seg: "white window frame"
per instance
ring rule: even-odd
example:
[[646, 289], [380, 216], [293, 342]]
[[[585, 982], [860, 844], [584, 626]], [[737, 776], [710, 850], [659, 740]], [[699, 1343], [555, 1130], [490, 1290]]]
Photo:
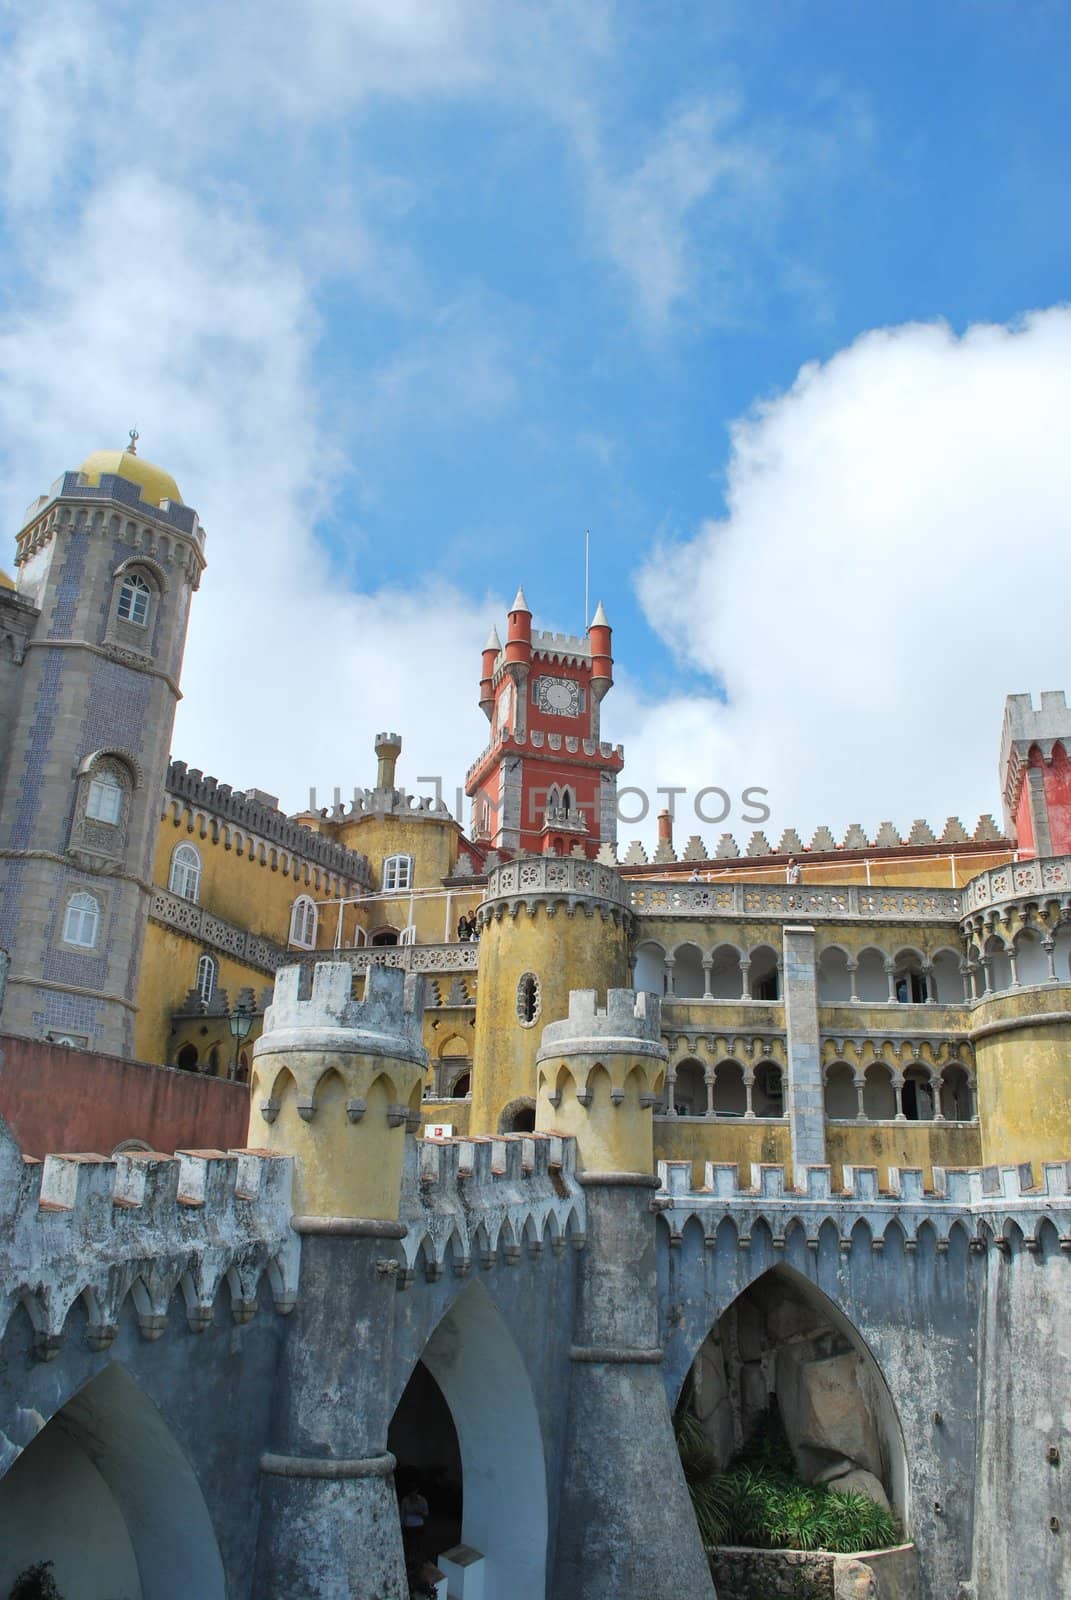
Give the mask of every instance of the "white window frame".
[[207, 1005], [211, 1000], [214, 994], [218, 977], [218, 962], [210, 955], [205, 953], [200, 956], [197, 965], [195, 986], [203, 1004]]
[[300, 948], [315, 949], [318, 929], [318, 913], [315, 901], [307, 895], [301, 895], [295, 899], [292, 908], [290, 924], [289, 943]]
[[118, 620], [146, 628], [151, 615], [152, 587], [145, 578], [135, 571], [123, 575], [118, 598], [116, 614]]
[[413, 945], [417, 942], [416, 937], [417, 930], [414, 924], [409, 924], [401, 930], [398, 936], [398, 945]]
[[88, 819], [114, 826], [121, 821], [124, 786], [116, 774], [107, 767], [91, 775], [88, 791], [85, 814]]
[[83, 890], [71, 895], [67, 903], [64, 921], [63, 942], [85, 949], [96, 949], [99, 936], [101, 917], [101, 903], [92, 895]]
[[193, 903], [199, 903], [199, 898], [202, 866], [199, 854], [195, 847], [187, 843], [182, 843], [176, 846], [172, 854], [169, 877], [169, 892]]
[[410, 890], [414, 887], [413, 856], [404, 854], [395, 854], [384, 859], [382, 875], [382, 887], [384, 892], [396, 892]]

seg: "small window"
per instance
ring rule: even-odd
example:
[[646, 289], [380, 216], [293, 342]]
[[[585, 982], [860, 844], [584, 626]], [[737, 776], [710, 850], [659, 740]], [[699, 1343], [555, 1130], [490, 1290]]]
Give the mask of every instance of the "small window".
[[395, 855], [385, 859], [383, 868], [382, 887], [385, 892], [407, 890], [413, 888], [413, 859], [407, 855]]
[[113, 825], [119, 824], [122, 809], [123, 787], [117, 775], [108, 769], [103, 769], [91, 777], [86, 805], [86, 818]]
[[120, 589], [117, 610], [119, 619], [141, 626], [147, 626], [149, 616], [151, 595], [152, 591], [147, 581], [134, 572], [125, 576]]
[[214, 995], [217, 980], [218, 968], [215, 959], [207, 954], [203, 954], [198, 961], [196, 979], [196, 988], [202, 1003], [207, 1005]]
[[525, 973], [518, 982], [516, 1005], [518, 1020], [523, 1026], [532, 1026], [537, 1020], [540, 1012], [541, 996], [539, 980], [533, 973]]
[[309, 896], [301, 895], [295, 901], [292, 909], [289, 942], [300, 947], [310, 949], [315, 947], [318, 921], [316, 904]]
[[85, 948], [96, 948], [100, 921], [100, 904], [91, 894], [81, 892], [73, 895], [67, 905], [64, 926], [64, 942]]
[[194, 846], [183, 844], [177, 847], [172, 856], [169, 885], [171, 892], [183, 898], [194, 902], [198, 902], [201, 872], [201, 860]]

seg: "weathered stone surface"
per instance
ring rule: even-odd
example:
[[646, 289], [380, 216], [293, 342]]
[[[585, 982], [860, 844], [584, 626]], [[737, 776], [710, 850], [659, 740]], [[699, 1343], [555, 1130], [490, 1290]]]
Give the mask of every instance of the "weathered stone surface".
[[718, 1600], [751, 1600], [759, 1595], [764, 1600], [836, 1600], [834, 1588], [834, 1557], [828, 1553], [752, 1549], [743, 1547], [720, 1547], [708, 1551], [711, 1572], [716, 1584]]
[[914, 1544], [906, 1544], [879, 1551], [863, 1552], [857, 1555], [837, 1555], [833, 1558], [834, 1578], [834, 1600], [918, 1600], [919, 1590], [918, 1554]]
[[845, 1457], [877, 1476], [883, 1471], [878, 1433], [866, 1402], [861, 1360], [854, 1352], [816, 1361], [807, 1359], [807, 1347], [788, 1347], [779, 1351], [777, 1366], [778, 1393], [786, 1430], [804, 1477], [810, 1477], [829, 1456]]
[[856, 1466], [840, 1475], [826, 1480], [829, 1487], [843, 1492], [858, 1493], [866, 1496], [887, 1511], [891, 1510], [889, 1499], [879, 1479], [872, 1473]]

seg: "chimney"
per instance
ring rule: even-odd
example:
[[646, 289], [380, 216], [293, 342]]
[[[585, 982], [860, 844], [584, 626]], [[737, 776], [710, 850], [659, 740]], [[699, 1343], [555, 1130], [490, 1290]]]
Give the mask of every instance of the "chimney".
[[376, 735], [374, 748], [378, 759], [377, 780], [377, 788], [392, 791], [395, 787], [395, 776], [397, 760], [402, 748], [402, 740], [398, 734], [386, 732]]

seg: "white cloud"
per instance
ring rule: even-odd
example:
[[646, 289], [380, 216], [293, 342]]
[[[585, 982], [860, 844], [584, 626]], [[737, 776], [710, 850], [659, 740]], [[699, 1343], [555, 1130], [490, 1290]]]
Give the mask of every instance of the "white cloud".
[[135, 171], [97, 192], [72, 236], [57, 240], [34, 302], [0, 330], [0, 426], [5, 442], [3, 522], [17, 529], [24, 504], [95, 447], [121, 443], [131, 422], [140, 424], [142, 453], [170, 469], [206, 524], [209, 568], [194, 605], [175, 752], [238, 787], [254, 785], [277, 792], [290, 809], [305, 804], [310, 782], [324, 794], [371, 780], [373, 734], [387, 724], [407, 737], [406, 773], [437, 772], [457, 781], [487, 732], [475, 704], [480, 645], [497, 604], [483, 604], [442, 583], [418, 581], [403, 591], [347, 592], [314, 537], [315, 520], [336, 497], [341, 479], [339, 454], [320, 422], [309, 363], [317, 330], [307, 281], [279, 260], [270, 237], [252, 223]]
[[661, 325], [677, 304], [692, 295], [702, 282], [711, 290], [710, 253], [701, 264], [696, 253], [693, 226], [697, 209], [717, 195], [723, 213], [734, 220], [739, 194], [749, 194], [755, 200], [771, 183], [770, 160], [757, 144], [730, 130], [736, 106], [703, 101], [675, 112], [652, 141], [635, 169], [615, 174], [591, 133], [580, 142], [586, 156], [594, 226], [600, 247], [628, 284], [643, 322], [654, 329]]
[[1000, 811], [996, 764], [1005, 694], [1063, 686], [1067, 677], [1068, 463], [1071, 458], [1071, 309], [1035, 312], [1014, 327], [976, 325], [959, 338], [945, 325], [911, 325], [869, 333], [823, 365], [807, 366], [789, 392], [765, 402], [733, 428], [725, 519], [705, 523], [689, 542], [661, 547], [639, 575], [639, 591], [649, 619], [672, 650], [722, 684], [729, 700], [632, 706], [625, 725], [630, 742], [661, 741], [668, 770], [686, 750], [688, 763], [734, 791], [754, 781], [770, 788], [775, 813], [767, 832], [893, 820], [903, 830], [920, 815], [937, 827], [951, 813], [971, 824], [981, 810]]

